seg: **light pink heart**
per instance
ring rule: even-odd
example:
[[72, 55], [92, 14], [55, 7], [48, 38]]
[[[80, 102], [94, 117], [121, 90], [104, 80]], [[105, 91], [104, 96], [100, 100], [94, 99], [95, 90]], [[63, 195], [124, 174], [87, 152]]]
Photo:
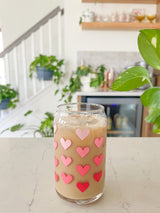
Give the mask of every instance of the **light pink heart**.
[[54, 142], [54, 149], [56, 150], [58, 146], [58, 144], [55, 140]]
[[62, 145], [65, 150], [69, 148], [71, 145], [71, 141], [69, 139], [65, 140], [64, 138], [61, 138], [60, 141]]
[[95, 144], [99, 149], [102, 144], [103, 142], [103, 137], [99, 138], [96, 138], [94, 142], [95, 142]]
[[61, 173], [61, 176], [64, 182], [67, 184], [71, 182], [73, 178], [72, 175], [68, 175], [64, 173]]
[[89, 147], [83, 147], [85, 148], [79, 147], [78, 146], [76, 150], [79, 155], [83, 158], [88, 154], [90, 150]]
[[77, 167], [76, 168], [80, 175], [83, 176], [90, 170], [90, 166], [89, 165], [85, 165], [84, 167], [81, 165], [77, 165]]
[[83, 140], [89, 135], [90, 131], [89, 129], [83, 129], [85, 130], [77, 129], [76, 128], [76, 133], [78, 137], [82, 140]]
[[95, 164], [98, 166], [100, 165], [103, 159], [103, 154], [99, 155], [101, 156], [95, 156], [94, 159]]
[[55, 167], [57, 167], [59, 163], [58, 159], [55, 157], [54, 156]]
[[54, 125], [54, 133], [56, 133], [57, 129], [57, 125], [55, 123]]
[[70, 157], [66, 157], [63, 155], [62, 154], [61, 159], [63, 163], [66, 167], [71, 164], [72, 160]]

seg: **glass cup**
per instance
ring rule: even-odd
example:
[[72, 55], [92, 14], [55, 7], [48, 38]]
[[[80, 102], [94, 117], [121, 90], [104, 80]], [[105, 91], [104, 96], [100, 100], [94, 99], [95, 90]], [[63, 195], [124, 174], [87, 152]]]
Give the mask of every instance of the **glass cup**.
[[149, 14], [147, 15], [147, 19], [148, 19], [151, 24], [155, 18], [156, 20], [156, 14]]
[[105, 179], [105, 169], [106, 147], [106, 116], [104, 112], [104, 107], [98, 104], [80, 103], [74, 103], [72, 104], [67, 104], [59, 105], [57, 108], [54, 124], [54, 146], [55, 176], [55, 188], [59, 196], [65, 200], [79, 204], [88, 204], [93, 202], [100, 198], [103, 194]]
[[145, 18], [145, 10], [143, 9], [139, 9], [138, 14], [137, 12], [136, 19], [140, 22], [142, 22]]

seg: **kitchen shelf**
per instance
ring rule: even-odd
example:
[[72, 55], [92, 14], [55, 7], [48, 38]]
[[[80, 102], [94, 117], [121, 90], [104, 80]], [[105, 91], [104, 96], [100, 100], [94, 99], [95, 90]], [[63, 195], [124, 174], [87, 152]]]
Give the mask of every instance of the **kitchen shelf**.
[[[98, 3], [126, 3], [141, 4], [157, 4], [157, 0], [97, 0], [97, 2]], [[95, 3], [96, 1], [96, 0], [82, 0], [83, 3]]]
[[129, 23], [115, 22], [82, 22], [82, 30], [132, 30], [149, 29], [160, 29], [160, 23], [156, 22], [158, 23], [140, 23], [134, 22]]

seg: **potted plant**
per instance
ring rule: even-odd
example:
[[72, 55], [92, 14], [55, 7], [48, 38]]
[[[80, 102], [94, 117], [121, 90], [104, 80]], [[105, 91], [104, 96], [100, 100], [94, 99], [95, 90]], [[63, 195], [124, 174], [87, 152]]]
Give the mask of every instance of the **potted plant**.
[[[82, 89], [87, 89], [84, 91], [88, 91], [88, 88], [97, 88], [101, 85], [104, 80], [104, 73], [106, 69], [103, 64], [99, 66], [95, 69], [90, 65], [88, 66], [83, 65], [78, 67], [77, 68], [76, 72], [73, 73], [69, 81], [69, 84], [64, 87], [61, 92], [61, 98], [60, 100], [64, 99], [64, 103], [71, 102], [73, 94], [74, 93]], [[56, 89], [55, 94], [56, 94], [60, 91]]]
[[41, 124], [39, 128], [38, 126], [38, 128], [34, 133], [35, 137], [36, 136], [36, 132], [39, 132], [40, 133], [42, 137], [54, 137], [54, 126], [53, 128], [54, 115], [52, 113], [48, 112], [46, 112], [45, 115], [46, 116], [44, 120], [41, 121]]
[[62, 76], [63, 76], [63, 72], [61, 70], [62, 65], [64, 64], [64, 60], [59, 60], [55, 57], [57, 56], [48, 56], [40, 54], [38, 57], [35, 57], [35, 60], [31, 62], [30, 67], [30, 73], [29, 77], [32, 78], [33, 74], [36, 70], [37, 74], [37, 76], [39, 80], [51, 80], [54, 74], [54, 82], [57, 84], [59, 84], [59, 82]]
[[12, 107], [10, 108], [15, 108], [16, 106], [16, 102], [18, 102], [18, 98], [17, 100], [16, 98], [18, 94], [19, 93], [15, 90], [11, 88], [10, 84], [5, 84], [7, 85], [0, 85], [0, 109], [3, 110], [1, 109], [6, 109]]
[[[54, 127], [53, 125], [54, 117], [53, 113], [47, 112], [45, 114], [44, 112], [45, 118], [42, 120], [41, 121], [40, 126], [35, 125], [31, 126], [29, 126], [24, 123], [19, 123], [0, 132], [0, 134], [2, 134], [7, 131], [14, 132], [21, 131], [19, 130], [24, 130], [26, 131], [23, 135], [28, 133], [30, 129], [35, 131], [33, 133], [36, 138], [38, 136], [43, 137], [53, 137], [54, 135]], [[25, 118], [23, 120], [29, 115], [33, 113], [33, 111], [32, 110], [28, 110], [24, 115]], [[34, 117], [37, 118], [37, 117], [38, 116]]]
[[[111, 87], [112, 90], [121, 91], [126, 91], [133, 90], [144, 85], [148, 83], [150, 84], [150, 88], [146, 89], [144, 93], [142, 94], [141, 99], [141, 103], [146, 107], [149, 109], [149, 114], [146, 118], [146, 121], [152, 124], [153, 124], [153, 132], [159, 134], [160, 134], [160, 87], [154, 87], [151, 82], [149, 75], [149, 73], [147, 69], [139, 66], [140, 67], [134, 67], [127, 70], [118, 76], [118, 77], [114, 82]], [[138, 47], [141, 54], [146, 63], [152, 67], [157, 70], [160, 70], [160, 30], [154, 29], [144, 29], [146, 30], [141, 30], [139, 35], [138, 38]]]

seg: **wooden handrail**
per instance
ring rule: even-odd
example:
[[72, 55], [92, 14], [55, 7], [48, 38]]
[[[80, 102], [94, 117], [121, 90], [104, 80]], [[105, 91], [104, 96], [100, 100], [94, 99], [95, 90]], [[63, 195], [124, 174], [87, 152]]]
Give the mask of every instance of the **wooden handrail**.
[[28, 38], [30, 35], [36, 31], [42, 26], [48, 22], [48, 20], [54, 17], [55, 17], [60, 11], [62, 16], [64, 13], [64, 9], [62, 9], [58, 6], [42, 19], [33, 26], [27, 31], [14, 41], [8, 46], [0, 53], [0, 58], [2, 58], [3, 57], [17, 46], [24, 40]]

